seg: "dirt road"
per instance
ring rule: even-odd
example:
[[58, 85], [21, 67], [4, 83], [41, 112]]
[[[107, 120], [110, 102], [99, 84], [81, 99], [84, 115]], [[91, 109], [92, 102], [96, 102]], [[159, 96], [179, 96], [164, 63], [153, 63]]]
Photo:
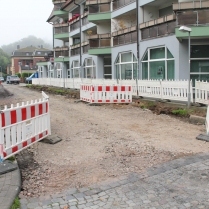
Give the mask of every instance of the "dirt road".
[[[27, 151], [21, 153], [18, 157], [22, 169], [23, 179], [23, 190], [20, 195], [31, 196], [37, 196], [63, 190], [68, 187], [83, 187], [133, 172], [139, 173], [151, 166], [182, 156], [196, 153], [209, 151], [209, 146], [206, 142], [195, 140], [196, 136], [205, 131], [205, 127], [190, 124], [171, 117], [166, 115], [156, 115], [148, 110], [143, 110], [132, 105], [114, 105], [92, 106], [82, 103], [74, 103], [74, 99], [68, 99], [62, 96], [56, 96], [50, 95], [50, 105], [52, 133], [57, 135], [64, 140], [54, 145], [45, 144], [40, 142]], [[4, 84], [5, 88], [15, 95], [5, 98], [0, 98], [0, 105], [41, 98], [41, 93], [22, 87], [15, 85], [8, 85]]]

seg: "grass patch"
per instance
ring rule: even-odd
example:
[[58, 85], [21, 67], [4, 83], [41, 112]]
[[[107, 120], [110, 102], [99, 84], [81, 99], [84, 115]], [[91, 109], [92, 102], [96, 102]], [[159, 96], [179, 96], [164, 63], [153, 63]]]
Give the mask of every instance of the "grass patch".
[[190, 115], [188, 110], [186, 109], [175, 109], [177, 110], [172, 110], [172, 114], [183, 117], [188, 117]]
[[12, 156], [8, 158], [6, 159], [12, 162], [16, 161], [15, 160], [15, 156]]
[[20, 208], [20, 202], [18, 197], [16, 197], [13, 203], [13, 204], [10, 209], [16, 209]]

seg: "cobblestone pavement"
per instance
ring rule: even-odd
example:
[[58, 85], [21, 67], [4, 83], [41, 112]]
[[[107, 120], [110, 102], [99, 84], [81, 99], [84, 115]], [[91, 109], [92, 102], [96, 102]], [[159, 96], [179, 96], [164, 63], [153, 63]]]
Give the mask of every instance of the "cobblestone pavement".
[[192, 208], [196, 209], [201, 208], [209, 208], [209, 154], [199, 154], [194, 156], [175, 160], [154, 168], [148, 169], [146, 173], [140, 175], [138, 174], [133, 174], [126, 177], [122, 177], [111, 182], [104, 182], [99, 185], [95, 185], [87, 188], [74, 189], [70, 189], [60, 194], [54, 194], [54, 195], [37, 198], [25, 199], [21, 199], [21, 209], [38, 209], [47, 208], [58, 209], [62, 208], [67, 209], [83, 209], [81, 208], [90, 209], [110, 209], [108, 208], [115, 209], [123, 208], [130, 209], [177, 209]]

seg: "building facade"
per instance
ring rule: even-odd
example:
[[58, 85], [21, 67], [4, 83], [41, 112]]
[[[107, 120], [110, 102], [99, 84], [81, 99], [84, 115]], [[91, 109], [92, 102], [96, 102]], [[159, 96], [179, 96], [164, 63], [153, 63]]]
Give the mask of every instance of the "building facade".
[[[38, 63], [41, 74], [49, 77], [58, 78], [93, 78], [116, 79], [156, 79], [188, 79], [209, 80], [209, 0], [202, 0], [198, 1], [188, 0], [137, 0], [102, 0], [58, 0], [53, 0], [54, 8], [50, 16], [47, 21], [53, 25], [54, 55], [54, 62], [49, 62], [44, 64]], [[180, 26], [186, 26], [191, 29], [191, 33], [185, 32], [179, 30]], [[191, 52], [189, 57], [189, 46]], [[191, 40], [191, 44], [189, 45], [189, 39]]]
[[20, 48], [20, 47], [18, 44], [16, 50], [12, 52], [11, 59], [11, 64], [9, 72], [10, 75], [10, 72], [13, 76], [14, 75], [18, 73], [22, 74], [23, 73], [33, 73], [37, 71], [38, 69], [37, 62], [42, 62], [50, 58], [48, 58], [50, 54], [53, 54], [53, 51], [43, 48], [43, 46], [38, 47], [30, 46], [24, 48]]

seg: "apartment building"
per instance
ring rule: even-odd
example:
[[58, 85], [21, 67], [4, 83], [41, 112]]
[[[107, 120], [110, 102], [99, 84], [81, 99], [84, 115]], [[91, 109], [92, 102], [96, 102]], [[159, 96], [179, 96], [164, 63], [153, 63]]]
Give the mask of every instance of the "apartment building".
[[[39, 62], [39, 68], [43, 75], [47, 75], [54, 78], [93, 78], [116, 79], [136, 79], [136, 77], [143, 79], [187, 79], [189, 78], [209, 81], [209, 0], [201, 0], [197, 1], [189, 0], [137, 0], [100, 0], [53, 0], [54, 8], [50, 16], [47, 21], [53, 25], [54, 55], [54, 63], [45, 63], [45, 67]], [[180, 26], [185, 26], [192, 30], [188, 32], [179, 30]]]
[[49, 55], [54, 53], [50, 50], [45, 48], [41, 45], [39, 47], [31, 46], [20, 48], [20, 45], [17, 45], [17, 49], [12, 52], [11, 59], [11, 64], [10, 69], [7, 69], [8, 74], [10, 74], [14, 75], [18, 73], [33, 73], [37, 71], [38, 69], [37, 62], [47, 61]]

